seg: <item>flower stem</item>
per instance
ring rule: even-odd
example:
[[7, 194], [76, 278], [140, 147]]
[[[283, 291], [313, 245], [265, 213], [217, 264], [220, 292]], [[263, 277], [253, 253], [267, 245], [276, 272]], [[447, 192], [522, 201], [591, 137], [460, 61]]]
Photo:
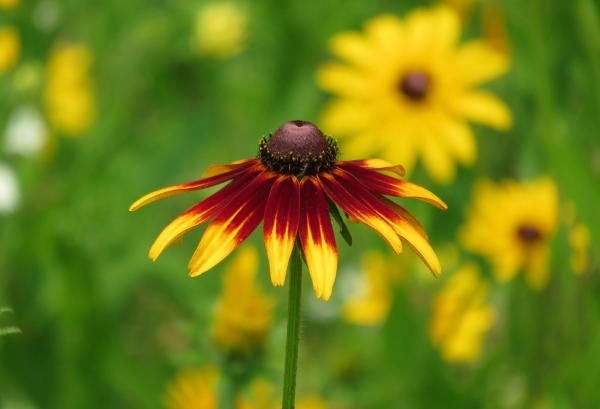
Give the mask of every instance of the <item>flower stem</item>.
[[297, 242], [292, 254], [289, 272], [290, 284], [288, 306], [288, 318], [284, 377], [283, 398], [282, 409], [293, 409], [295, 402], [296, 374], [297, 370], [300, 323], [301, 317], [302, 272], [302, 262]]

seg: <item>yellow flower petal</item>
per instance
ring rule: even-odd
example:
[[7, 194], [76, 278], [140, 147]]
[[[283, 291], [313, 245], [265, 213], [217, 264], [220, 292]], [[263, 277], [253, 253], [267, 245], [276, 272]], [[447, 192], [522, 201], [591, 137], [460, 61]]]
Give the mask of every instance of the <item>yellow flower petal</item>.
[[456, 113], [476, 122], [482, 123], [500, 130], [508, 130], [512, 125], [512, 115], [510, 110], [501, 100], [489, 93], [482, 91], [475, 91], [464, 95], [451, 102], [453, 111]]

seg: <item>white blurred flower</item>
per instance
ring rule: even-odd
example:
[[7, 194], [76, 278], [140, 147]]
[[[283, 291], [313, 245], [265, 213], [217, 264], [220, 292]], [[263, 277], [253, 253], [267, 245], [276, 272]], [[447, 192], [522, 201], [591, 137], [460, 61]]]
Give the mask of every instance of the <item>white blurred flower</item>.
[[18, 206], [20, 199], [20, 194], [18, 182], [15, 174], [10, 167], [4, 164], [0, 163], [0, 214], [5, 214], [12, 213]]
[[6, 153], [27, 156], [33, 155], [39, 152], [44, 146], [48, 137], [48, 130], [42, 116], [34, 107], [28, 106], [22, 106], [12, 113], [9, 119], [5, 133], [4, 146]]

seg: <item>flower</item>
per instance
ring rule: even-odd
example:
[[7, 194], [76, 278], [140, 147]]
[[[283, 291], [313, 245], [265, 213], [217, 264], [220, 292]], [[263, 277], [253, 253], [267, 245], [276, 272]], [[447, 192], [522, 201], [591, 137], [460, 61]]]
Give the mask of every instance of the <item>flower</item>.
[[281, 126], [275, 133], [261, 140], [258, 158], [240, 160], [229, 164], [210, 166], [203, 179], [159, 189], [141, 198], [129, 208], [133, 211], [155, 200], [232, 181], [225, 187], [184, 212], [163, 230], [150, 250], [150, 258], [155, 260], [168, 245], [191, 229], [211, 219], [189, 264], [189, 274], [193, 277], [202, 274], [220, 262], [245, 240], [264, 218], [263, 233], [269, 261], [271, 278], [274, 285], [284, 285], [288, 262], [298, 235], [300, 240], [316, 296], [328, 300], [331, 295], [337, 271], [337, 247], [329, 214], [330, 210], [337, 212], [336, 204], [347, 214], [370, 227], [383, 237], [396, 253], [401, 253], [403, 240], [413, 247], [434, 274], [440, 273], [441, 266], [419, 222], [405, 209], [383, 196], [412, 197], [425, 201], [443, 209], [448, 208], [437, 196], [422, 187], [382, 173], [386, 171], [402, 175], [402, 169], [379, 159], [351, 161], [337, 161], [338, 147], [333, 139], [324, 135], [315, 125], [305, 121], [290, 121]]
[[218, 409], [217, 383], [219, 377], [217, 370], [211, 367], [207, 367], [200, 369], [185, 369], [180, 372], [172, 383], [168, 386], [166, 395], [164, 399], [165, 406], [169, 409]]
[[197, 12], [194, 28], [193, 47], [202, 55], [220, 58], [227, 58], [235, 55], [242, 51], [246, 45], [248, 34], [248, 18], [246, 12], [240, 7], [233, 3], [226, 2], [207, 4]]
[[[276, 409], [282, 406], [278, 404], [273, 384], [263, 379], [259, 378], [253, 380], [250, 385], [248, 393], [238, 399], [236, 403], [236, 409]], [[296, 403], [294, 408], [298, 409], [327, 409], [327, 405], [318, 395], [311, 395], [303, 399], [299, 399]]]
[[473, 199], [467, 214], [467, 219], [460, 232], [460, 239], [465, 248], [488, 258], [493, 265], [496, 278], [503, 282], [511, 280], [523, 267], [527, 272], [526, 278], [531, 287], [539, 290], [544, 288], [549, 278], [548, 263], [549, 241], [556, 229], [558, 213], [558, 200], [556, 188], [552, 180], [546, 176], [530, 182], [520, 182], [509, 180], [497, 184], [487, 181], [480, 182], [474, 190]]
[[466, 120], [487, 124], [500, 130], [511, 127], [511, 113], [504, 103], [490, 93], [474, 89], [477, 85], [497, 77], [506, 71], [509, 63], [505, 54], [497, 51], [485, 40], [473, 40], [459, 46], [460, 26], [459, 18], [454, 10], [446, 6], [439, 6], [432, 9], [420, 9], [412, 13], [403, 21], [392, 15], [383, 15], [368, 22], [363, 33], [347, 32], [336, 35], [331, 42], [331, 51], [346, 62], [325, 64], [318, 72], [318, 82], [322, 88], [334, 94], [335, 98], [324, 110], [321, 120], [324, 130], [345, 138], [345, 151], [350, 157], [377, 152], [389, 161], [401, 163], [411, 170], [417, 157], [421, 158], [428, 173], [439, 182], [450, 182], [455, 176], [454, 160], [468, 166], [476, 159], [476, 147], [473, 133]]
[[5, 26], [0, 28], [0, 74], [8, 71], [16, 64], [20, 56], [21, 48], [20, 36], [16, 29], [12, 27]]
[[4, 137], [4, 148], [7, 153], [28, 156], [36, 154], [43, 148], [47, 141], [48, 137], [48, 132], [44, 121], [40, 113], [33, 106], [22, 106], [17, 109], [9, 118]]
[[16, 175], [10, 167], [0, 162], [0, 214], [8, 214], [14, 212], [18, 206], [20, 201], [20, 193], [19, 184]]
[[344, 319], [348, 322], [361, 325], [370, 325], [374, 326], [382, 324], [386, 320], [392, 304], [393, 296], [392, 284], [399, 279], [395, 276], [401, 271], [401, 266], [386, 258], [382, 253], [375, 251], [371, 251], [364, 254], [361, 259], [362, 270], [356, 288], [355, 294], [351, 296], [345, 301], [342, 313]]
[[443, 359], [452, 362], [467, 362], [474, 361], [480, 356], [483, 338], [495, 321], [495, 311], [485, 303], [488, 291], [487, 284], [480, 279], [477, 267], [472, 264], [467, 264], [454, 274], [450, 278], [434, 300], [431, 323], [431, 335], [433, 344], [440, 349]]
[[80, 135], [88, 129], [94, 121], [95, 113], [95, 96], [90, 75], [92, 60], [90, 49], [80, 44], [66, 44], [57, 48], [52, 54], [49, 60], [47, 70], [48, 82], [44, 94], [49, 122], [57, 130], [71, 136]]
[[266, 335], [272, 321], [273, 302], [255, 282], [256, 275], [258, 268], [258, 256], [255, 248], [249, 246], [240, 248], [236, 257], [226, 268], [224, 279], [224, 287], [215, 312], [213, 327], [213, 334], [216, 342], [222, 349], [230, 351], [244, 352], [261, 347], [264, 343]]
[[590, 232], [587, 226], [580, 223], [573, 226], [569, 234], [569, 241], [571, 248], [570, 264], [573, 271], [577, 274], [583, 274], [588, 268], [590, 264], [589, 258], [590, 240]]
[[10, 9], [14, 8], [19, 5], [20, 1], [21, 0], [0, 0], [0, 9]]

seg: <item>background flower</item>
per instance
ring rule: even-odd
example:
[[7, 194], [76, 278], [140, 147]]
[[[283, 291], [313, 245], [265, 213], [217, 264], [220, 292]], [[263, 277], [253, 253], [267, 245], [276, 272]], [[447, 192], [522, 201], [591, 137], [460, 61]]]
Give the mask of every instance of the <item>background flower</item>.
[[88, 130], [95, 118], [95, 95], [91, 78], [91, 68], [92, 60], [91, 51], [85, 46], [78, 44], [63, 44], [53, 51], [48, 63], [47, 72], [47, 82], [44, 94], [49, 122], [57, 131], [69, 136], [78, 136]]
[[217, 302], [213, 324], [213, 335], [217, 344], [221, 348], [227, 351], [242, 353], [249, 352], [255, 349], [263, 347], [272, 319], [273, 301], [255, 281], [259, 266], [259, 259], [255, 247], [248, 246], [240, 249], [233, 260], [229, 263], [224, 273], [224, 279], [222, 293]]
[[168, 387], [164, 401], [167, 409], [215, 409], [219, 408], [217, 390], [218, 374], [217, 369], [210, 367], [199, 369], [185, 369], [180, 372]]
[[17, 62], [20, 56], [21, 48], [19, 32], [15, 28], [8, 26], [0, 26], [0, 74], [1, 74], [11, 69]]
[[487, 181], [480, 182], [474, 190], [472, 203], [467, 212], [467, 220], [460, 233], [461, 241], [467, 249], [487, 257], [494, 267], [495, 277], [503, 282], [511, 280], [523, 267], [527, 273], [526, 277], [529, 284], [537, 290], [545, 287], [549, 278], [548, 258], [549, 254], [549, 242], [555, 232], [558, 213], [558, 194], [554, 182], [549, 178], [543, 177], [531, 182], [504, 181], [497, 184]]
[[473, 264], [467, 264], [454, 274], [447, 282], [434, 301], [431, 322], [431, 335], [433, 343], [440, 349], [443, 358], [451, 362], [468, 362], [476, 360], [481, 354], [484, 337], [494, 323], [496, 314], [493, 308], [486, 303], [488, 292], [488, 285], [480, 278], [478, 269]]
[[4, 137], [4, 148], [7, 153], [28, 156], [38, 153], [44, 146], [47, 142], [48, 136], [48, 131], [44, 120], [39, 112], [33, 106], [23, 106], [18, 108], [12, 113], [6, 126]]
[[416, 159], [421, 158], [428, 173], [439, 182], [450, 182], [455, 176], [454, 161], [470, 166], [476, 158], [476, 146], [472, 130], [466, 120], [478, 122], [503, 130], [512, 126], [511, 114], [507, 106], [493, 95], [476, 87], [503, 74], [508, 68], [508, 57], [497, 51], [484, 40], [472, 40], [461, 46], [458, 41], [461, 33], [459, 17], [451, 8], [439, 6], [434, 8], [414, 11], [403, 20], [391, 15], [383, 15], [369, 21], [362, 33], [348, 32], [335, 35], [330, 42], [331, 51], [344, 62], [326, 64], [318, 71], [318, 83], [326, 90], [334, 94], [336, 98], [326, 107], [321, 119], [325, 131], [331, 134], [349, 137], [343, 147], [349, 156], [363, 156], [375, 153], [394, 163], [400, 163], [411, 170]]
[[214, 2], [205, 5], [197, 11], [194, 24], [193, 42], [194, 46], [200, 54], [217, 58], [227, 58], [237, 54], [245, 48], [248, 36], [249, 24], [247, 13], [239, 4], [230, 2]]

